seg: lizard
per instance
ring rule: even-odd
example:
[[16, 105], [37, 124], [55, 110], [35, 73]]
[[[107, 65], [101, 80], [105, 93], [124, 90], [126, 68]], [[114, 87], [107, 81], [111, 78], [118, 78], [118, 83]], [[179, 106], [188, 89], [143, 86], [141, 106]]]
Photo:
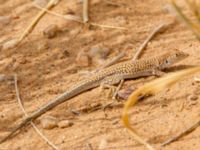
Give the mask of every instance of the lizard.
[[169, 51], [154, 57], [144, 59], [134, 60], [136, 61], [129, 60], [122, 62], [116, 64], [102, 70], [94, 74], [89, 78], [84, 79], [76, 84], [60, 95], [35, 111], [31, 114], [23, 119], [10, 133], [3, 138], [0, 142], [1, 143], [5, 141], [23, 127], [43, 114], [48, 111], [60, 104], [67, 101], [76, 96], [88, 90], [95, 88], [104, 84], [109, 85], [113, 85], [118, 84], [121, 80], [130, 79], [154, 75], [160, 75], [164, 69], [165, 69], [180, 61], [189, 56], [190, 55], [186, 53], [179, 50], [172, 50], [174, 51]]

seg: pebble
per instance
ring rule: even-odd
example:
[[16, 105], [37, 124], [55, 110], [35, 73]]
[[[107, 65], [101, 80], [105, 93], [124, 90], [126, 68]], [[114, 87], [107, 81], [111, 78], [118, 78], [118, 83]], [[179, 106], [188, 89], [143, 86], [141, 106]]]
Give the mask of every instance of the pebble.
[[98, 149], [98, 150], [102, 150], [106, 149], [108, 142], [106, 138], [102, 138], [100, 141], [100, 143]]
[[200, 87], [198, 86], [194, 91], [195, 96], [196, 95], [200, 95]]
[[59, 122], [58, 123], [58, 127], [61, 128], [66, 128], [71, 127], [74, 123], [72, 121], [68, 120], [64, 120]]
[[43, 117], [40, 121], [42, 125], [43, 130], [44, 129], [48, 129], [49, 130], [54, 128], [57, 127], [57, 122], [58, 122], [56, 118], [51, 116], [47, 116]]
[[200, 83], [200, 76], [198, 76], [194, 78], [195, 82]]
[[11, 17], [9, 16], [0, 16], [0, 24], [4, 25], [8, 25], [11, 21]]
[[188, 96], [188, 100], [194, 101], [198, 99], [198, 96], [194, 94]]
[[64, 56], [67, 57], [71, 56], [70, 55], [70, 53], [67, 49], [63, 49], [62, 51]]
[[128, 87], [128, 88], [120, 90], [119, 92], [118, 90], [117, 96], [122, 99], [128, 99], [129, 95], [135, 90], [135, 87]]
[[123, 26], [127, 23], [127, 19], [123, 16], [117, 16], [115, 19], [115, 20], [117, 24], [117, 26]]
[[89, 52], [90, 57], [95, 58], [93, 57], [97, 57], [101, 59], [106, 59], [109, 54], [110, 54], [111, 50], [108, 48], [102, 45], [96, 45], [92, 47], [91, 48]]
[[188, 106], [193, 106], [198, 104], [198, 102], [196, 101], [190, 101], [188, 104]]
[[112, 123], [114, 125], [118, 124], [120, 122], [117, 120], [113, 120]]
[[77, 66], [84, 67], [86, 67], [90, 65], [90, 62], [89, 57], [87, 53], [83, 51], [79, 52], [76, 58], [76, 62]]
[[49, 39], [54, 38], [59, 30], [58, 26], [54, 24], [52, 24], [50, 25], [44, 29], [43, 34], [45, 37]]
[[73, 64], [69, 66], [66, 71], [68, 73], [73, 74], [77, 73], [78, 69], [77, 71], [77, 66]]
[[17, 39], [12, 39], [12, 40], [5, 42], [2, 46], [2, 50], [5, 50], [13, 48], [19, 43], [19, 40]]
[[93, 36], [87, 35], [85, 36], [81, 36], [79, 39], [79, 43], [82, 45], [87, 45], [92, 42], [93, 42], [94, 38]]
[[73, 36], [71, 37], [76, 36], [81, 32], [81, 28], [79, 27], [78, 27], [76, 28], [75, 28], [69, 31], [70, 36]]
[[4, 81], [6, 78], [5, 74], [0, 74], [0, 81]]
[[37, 48], [39, 51], [48, 49], [50, 47], [48, 43], [45, 41], [41, 41], [43, 42], [38, 43]]

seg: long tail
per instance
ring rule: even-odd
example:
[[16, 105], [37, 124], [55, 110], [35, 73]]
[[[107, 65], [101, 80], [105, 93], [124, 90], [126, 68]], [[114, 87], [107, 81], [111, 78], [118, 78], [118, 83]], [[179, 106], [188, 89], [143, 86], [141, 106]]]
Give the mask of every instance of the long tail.
[[47, 111], [53, 108], [63, 102], [68, 100], [72, 97], [74, 96], [72, 95], [68, 91], [64, 93], [56, 98], [52, 101], [49, 102], [51, 103], [48, 103], [37, 110], [24, 119], [22, 121], [19, 125], [18, 124], [16, 128], [7, 135], [1, 140], [0, 139], [0, 143], [2, 143], [8, 139], [13, 135], [19, 130], [26, 125], [31, 121], [35, 119], [43, 114]]
[[0, 140], [0, 143], [2, 143], [8, 139], [13, 135], [19, 130], [26, 125], [31, 121], [35, 119], [43, 114], [48, 111], [60, 104], [64, 102], [77, 95], [85, 91], [95, 87], [99, 85], [97, 84], [90, 85], [86, 80], [85, 82], [81, 82], [81, 83], [75, 86], [69, 90], [60, 95], [43, 106], [31, 114], [23, 120], [22, 121], [14, 130], [10, 132], [7, 136]]
[[7, 136], [0, 140], [0, 143], [3, 143], [4, 142], [11, 137], [12, 137], [13, 133], [14, 134], [20, 129], [24, 126], [28, 124], [31, 120], [31, 119], [32, 118], [28, 117], [24, 119], [14, 130], [10, 132]]

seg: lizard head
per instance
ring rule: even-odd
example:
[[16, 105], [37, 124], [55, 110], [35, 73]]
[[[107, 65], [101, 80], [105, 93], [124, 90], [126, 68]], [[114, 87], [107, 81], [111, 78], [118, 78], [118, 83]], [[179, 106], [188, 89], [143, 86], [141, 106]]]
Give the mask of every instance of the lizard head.
[[161, 60], [159, 61], [159, 65], [160, 67], [158, 68], [162, 69], [166, 68], [184, 59], [190, 55], [186, 53], [179, 50], [174, 50], [169, 52], [168, 52], [163, 55], [162, 56], [161, 58], [160, 56]]

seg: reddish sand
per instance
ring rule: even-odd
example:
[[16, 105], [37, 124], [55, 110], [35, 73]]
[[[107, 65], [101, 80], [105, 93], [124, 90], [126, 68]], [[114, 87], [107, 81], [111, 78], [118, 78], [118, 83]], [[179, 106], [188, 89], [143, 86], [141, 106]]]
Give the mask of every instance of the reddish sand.
[[[97, 27], [92, 27], [84, 26], [76, 22], [66, 21], [57, 17], [47, 14], [43, 17], [30, 35], [17, 47], [12, 49], [0, 51], [0, 73], [10, 75], [17, 73], [18, 75], [20, 94], [27, 112], [30, 113], [64, 91], [78, 80], [84, 78], [84, 75], [78, 74], [78, 72], [92, 70], [100, 66], [98, 63], [92, 63], [87, 67], [77, 67], [75, 60], [78, 53], [83, 50], [88, 52], [93, 46], [102, 45], [112, 50], [108, 59], [112, 58], [120, 52], [125, 51], [127, 55], [126, 59], [134, 55], [135, 51], [154, 28], [164, 22], [172, 22], [175, 18], [166, 11], [166, 2], [159, 0], [136, 1], [130, 0], [111, 0], [120, 6], [109, 5], [106, 1], [94, 0], [91, 5], [90, 14], [91, 21], [100, 24], [127, 27], [128, 31], [113, 29], [104, 29]], [[37, 118], [35, 122], [42, 131], [59, 149], [68, 150], [73, 150], [87, 149], [88, 142], [92, 145], [93, 149], [98, 149], [99, 145], [104, 142], [104, 149], [109, 150], [115, 149], [118, 150], [142, 150], [146, 148], [134, 140], [124, 128], [121, 121], [122, 106], [108, 109], [105, 112], [101, 109], [87, 113], [82, 113], [78, 116], [72, 114], [69, 110], [75, 110], [92, 105], [101, 104], [105, 104], [112, 101], [104, 96], [99, 94], [99, 89], [97, 88], [77, 96], [69, 101], [60, 105], [42, 116], [49, 115], [54, 116], [60, 120], [69, 119], [75, 124], [71, 127], [62, 129], [56, 128], [48, 130], [43, 129]], [[141, 136], [145, 137], [153, 146], [158, 148], [161, 143], [185, 129], [198, 120], [200, 116], [200, 91], [200, 84], [194, 81], [193, 75], [178, 83], [170, 89], [162, 92], [152, 97], [138, 103], [133, 109], [131, 115], [131, 120], [132, 124]], [[147, 58], [172, 49], [178, 49], [191, 55], [188, 58], [176, 65], [198, 65], [200, 62], [200, 44], [195, 38], [188, 28], [178, 21], [164, 32], [156, 36], [148, 45], [142, 57]], [[32, 1], [24, 0], [0, 0], [0, 16], [12, 15], [11, 22], [7, 25], [0, 25], [0, 45], [13, 38], [18, 37], [30, 23], [39, 11], [37, 8], [33, 7], [28, 8]], [[14, 85], [9, 81], [5, 81], [0, 83], [0, 139], [13, 129], [21, 120], [24, 116], [18, 105], [15, 93]], [[0, 145], [0, 149], [13, 150], [52, 149], [49, 145], [44, 142], [31, 126], [27, 126], [17, 135]], [[200, 149], [200, 127], [188, 135], [161, 149], [168, 150], [195, 150]], [[80, 1], [68, 1], [64, 0], [51, 10], [63, 14], [72, 13], [78, 16], [82, 15], [82, 6]], [[42, 31], [52, 24], [56, 24], [63, 30], [58, 33], [56, 37], [49, 39], [43, 36]], [[127, 81], [123, 87], [126, 88], [132, 86], [138, 87], [154, 78], [149, 77], [137, 80]], [[197, 99], [191, 100], [190, 96], [197, 96]], [[65, 54], [69, 51], [69, 56]]]

